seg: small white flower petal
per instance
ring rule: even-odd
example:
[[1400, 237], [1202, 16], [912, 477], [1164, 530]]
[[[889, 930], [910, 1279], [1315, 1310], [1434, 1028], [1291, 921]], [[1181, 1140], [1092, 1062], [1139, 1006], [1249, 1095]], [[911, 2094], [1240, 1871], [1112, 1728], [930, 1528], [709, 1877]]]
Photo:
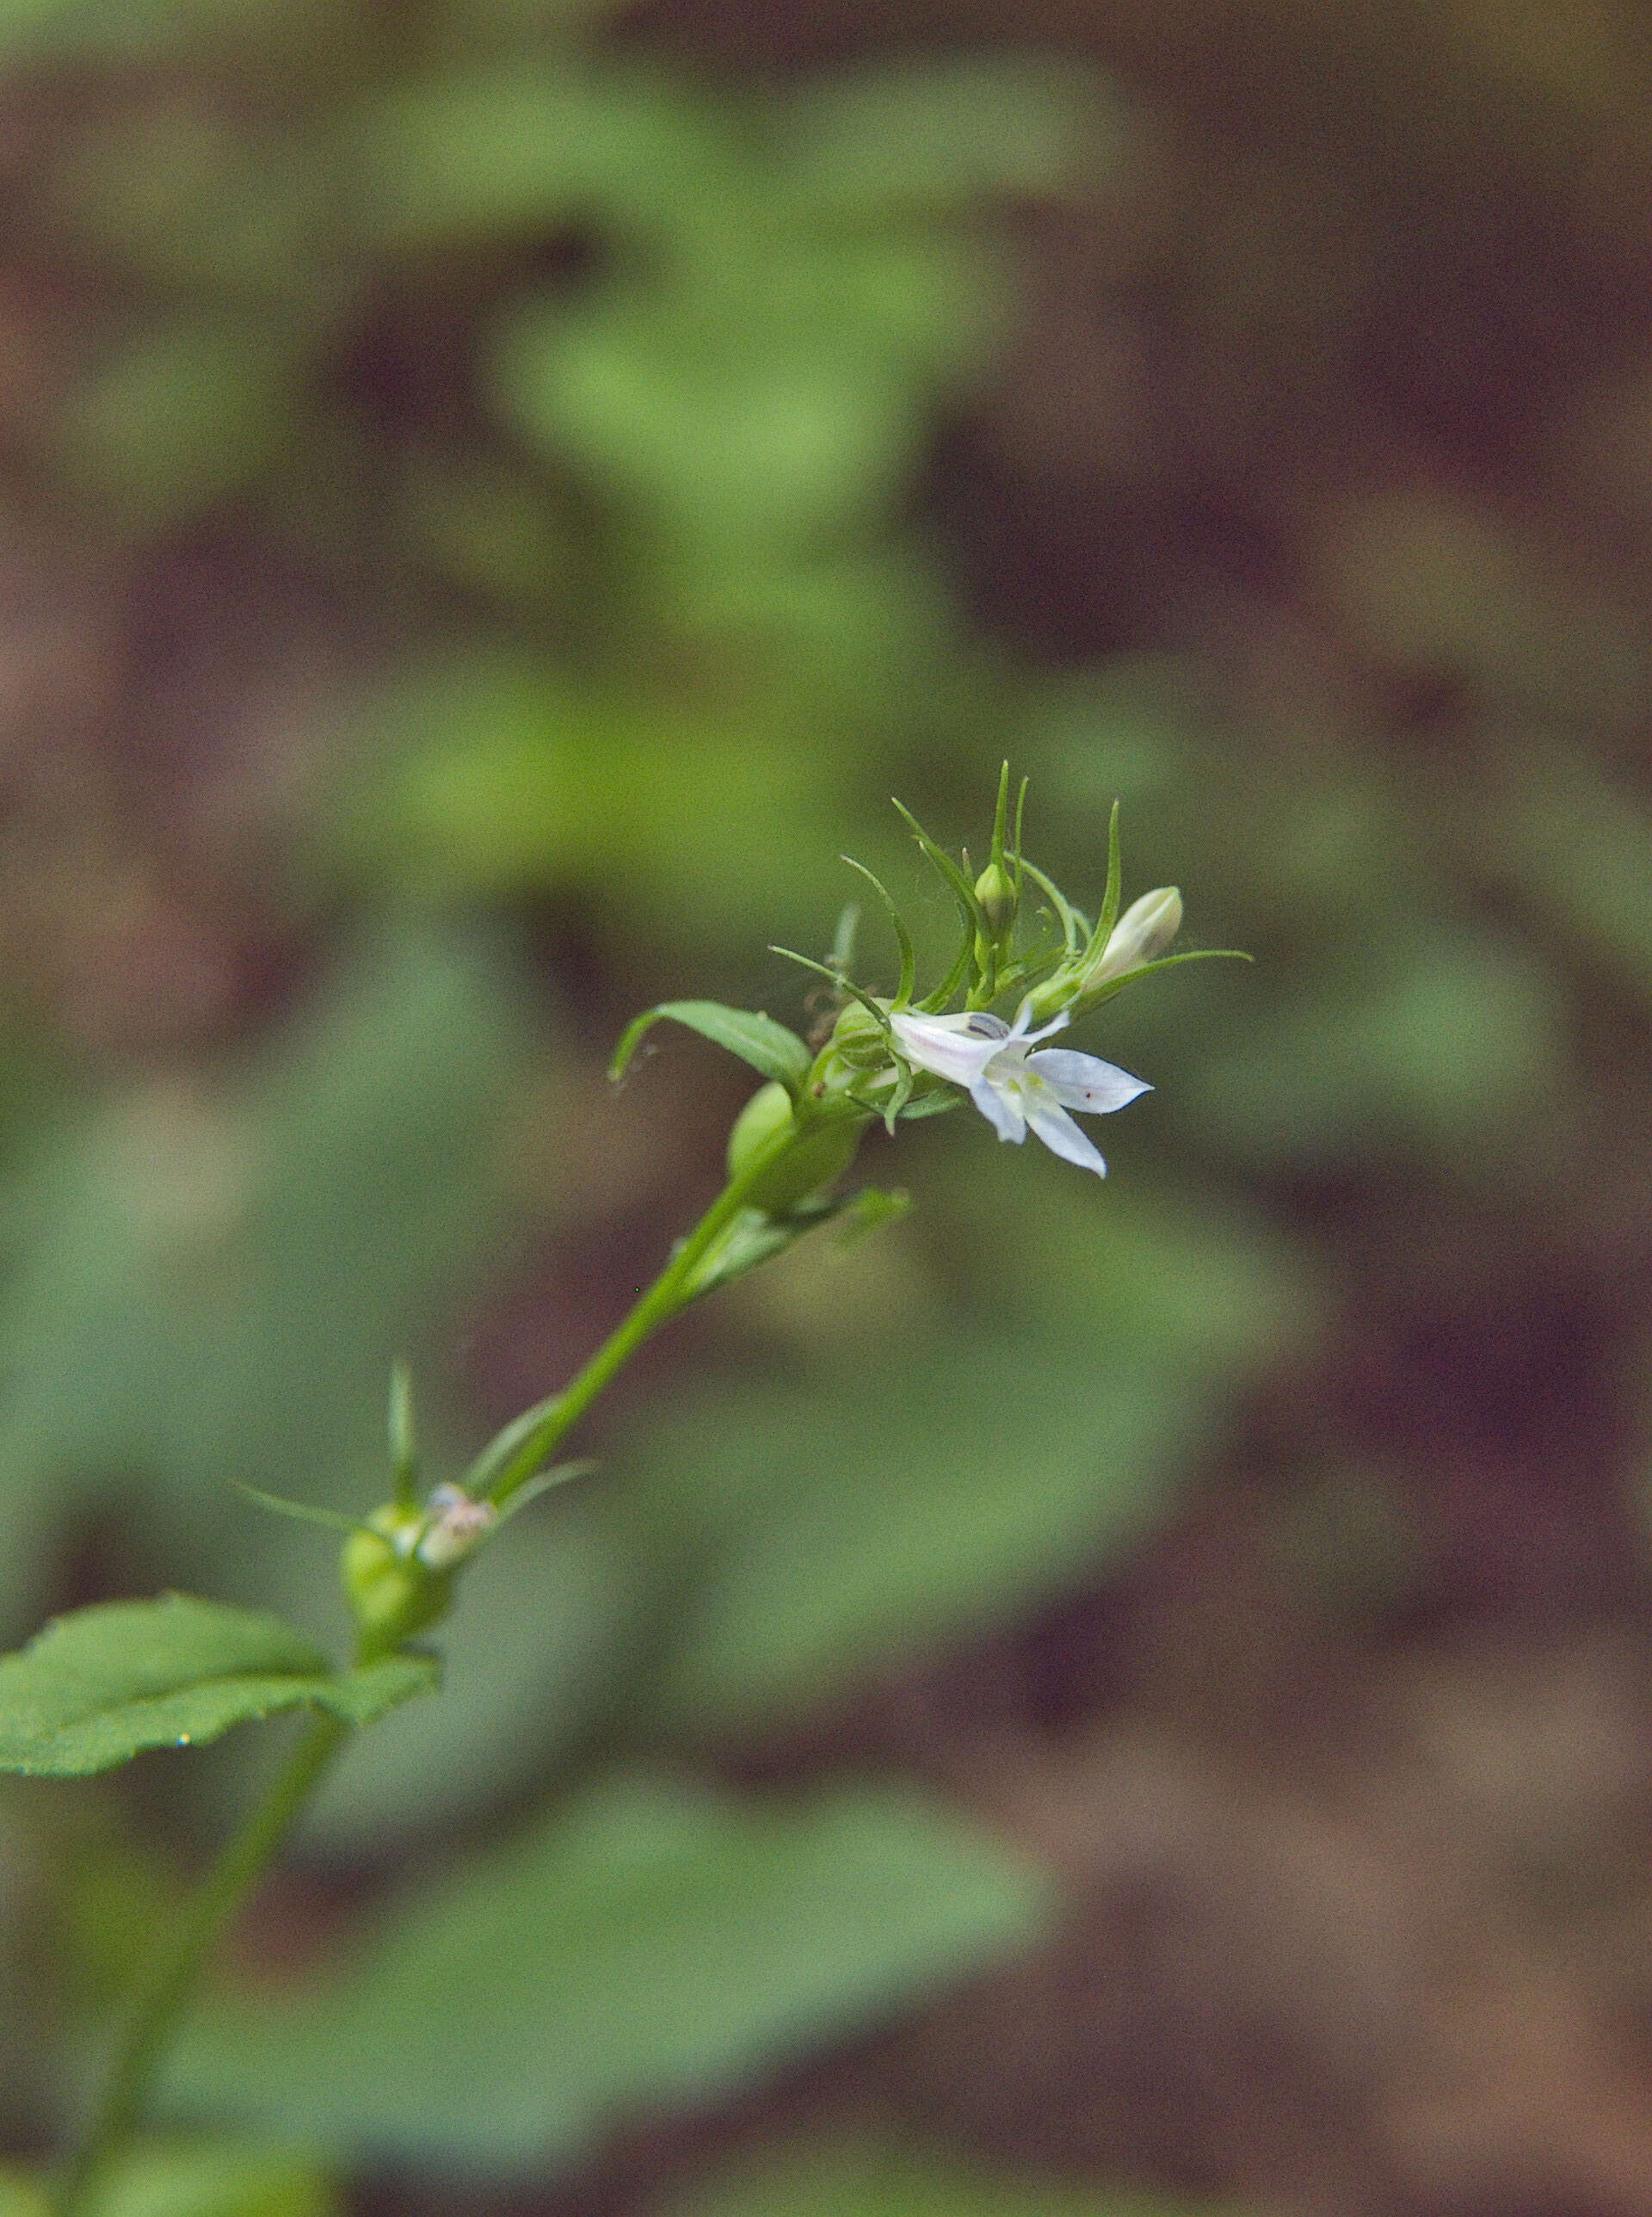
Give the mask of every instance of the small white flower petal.
[[971, 1087], [971, 1097], [977, 1108], [993, 1125], [1001, 1140], [1021, 1143], [1025, 1139], [1027, 1121], [1020, 1095], [1023, 1088], [1014, 1081], [1019, 1075], [1018, 1068], [996, 1073], [991, 1065]]
[[1002, 1031], [980, 1031], [971, 1028], [980, 1021], [967, 1014], [946, 1016], [917, 1016], [897, 1011], [889, 1018], [892, 1032], [904, 1058], [911, 1065], [966, 1087], [972, 1086], [987, 1063], [1002, 1048]]
[[1063, 1107], [1088, 1114], [1113, 1113], [1153, 1088], [1125, 1071], [1100, 1059], [1071, 1049], [1043, 1049], [1027, 1057], [1027, 1068], [1047, 1084]]
[[1032, 1091], [1026, 1099], [1026, 1120], [1034, 1133], [1049, 1150], [1064, 1160], [1103, 1176], [1106, 1175], [1105, 1159], [1076, 1123], [1051, 1099]]
[[1071, 1019], [1066, 1010], [1059, 1010], [1051, 1021], [1036, 1031], [1030, 1031], [1032, 1002], [1030, 995], [1020, 1006], [1013, 1027], [1008, 1028], [1007, 1037], [1026, 1048], [1066, 1028]]

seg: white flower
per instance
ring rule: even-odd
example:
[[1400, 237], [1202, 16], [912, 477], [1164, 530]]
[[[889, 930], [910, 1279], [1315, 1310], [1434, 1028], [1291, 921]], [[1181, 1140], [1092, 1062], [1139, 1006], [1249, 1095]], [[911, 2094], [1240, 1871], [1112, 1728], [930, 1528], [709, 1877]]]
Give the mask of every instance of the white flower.
[[1029, 1031], [1030, 1010], [1024, 1003], [1013, 1028], [995, 1016], [981, 1011], [937, 1016], [892, 1012], [889, 1020], [900, 1051], [909, 1064], [964, 1087], [1002, 1139], [1022, 1143], [1029, 1127], [1051, 1152], [1068, 1161], [1105, 1176], [1105, 1159], [1067, 1112], [1100, 1114], [1118, 1109], [1151, 1088], [1113, 1065], [1076, 1051], [1037, 1047], [1037, 1043], [1066, 1025], [1064, 1014], [1037, 1031]]

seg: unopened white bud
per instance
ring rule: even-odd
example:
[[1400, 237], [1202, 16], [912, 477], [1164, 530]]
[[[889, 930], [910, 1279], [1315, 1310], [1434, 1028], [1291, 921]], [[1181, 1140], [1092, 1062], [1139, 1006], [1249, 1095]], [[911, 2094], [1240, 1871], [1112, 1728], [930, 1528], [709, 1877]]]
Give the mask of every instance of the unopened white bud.
[[1183, 914], [1182, 897], [1176, 887], [1161, 887], [1140, 896], [1118, 920], [1099, 958], [1082, 980], [1086, 991], [1158, 958], [1172, 942], [1180, 928]]
[[472, 1552], [490, 1532], [497, 1520], [498, 1511], [491, 1503], [474, 1500], [459, 1486], [445, 1483], [434, 1489], [426, 1505], [428, 1522], [414, 1552], [418, 1561], [429, 1570], [448, 1570]]

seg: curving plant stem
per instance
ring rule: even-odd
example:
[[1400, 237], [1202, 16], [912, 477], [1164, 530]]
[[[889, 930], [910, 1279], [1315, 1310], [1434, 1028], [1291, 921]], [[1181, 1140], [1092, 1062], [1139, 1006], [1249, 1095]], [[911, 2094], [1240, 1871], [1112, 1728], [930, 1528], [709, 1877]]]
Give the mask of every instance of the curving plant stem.
[[[138, 2127], [155, 2072], [215, 1941], [287, 1839], [299, 1813], [352, 1727], [333, 1716], [317, 1714], [240, 1832], [230, 1843], [142, 1974], [111, 2057], [105, 2084], [78, 2146], [60, 2177], [52, 2205], [55, 2217], [85, 2217], [109, 2164]], [[747, 1205], [749, 1190], [798, 1142], [795, 1128], [776, 1133], [724, 1188], [620, 1323], [566, 1388], [517, 1422], [521, 1435], [493, 1487], [493, 1498], [502, 1506], [531, 1479], [562, 1436], [647, 1337], [693, 1299], [693, 1274], [714, 1243]]]
[[231, 1840], [172, 1930], [163, 1938], [141, 1977], [111, 2059], [104, 2087], [77, 2149], [58, 2185], [52, 2205], [56, 2217], [82, 2217], [112, 2158], [135, 2129], [157, 2066], [215, 1940], [287, 1838], [299, 1813], [352, 1727], [336, 1717], [321, 1714], [311, 1720], [298, 1745], [242, 1830]]

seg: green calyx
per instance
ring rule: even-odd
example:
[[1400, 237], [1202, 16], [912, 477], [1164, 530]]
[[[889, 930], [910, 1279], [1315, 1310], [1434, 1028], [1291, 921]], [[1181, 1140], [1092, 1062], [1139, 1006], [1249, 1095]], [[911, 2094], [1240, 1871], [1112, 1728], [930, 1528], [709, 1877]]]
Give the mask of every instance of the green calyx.
[[745, 1192], [748, 1203], [771, 1216], [782, 1216], [833, 1183], [852, 1165], [869, 1119], [865, 1115], [836, 1113], [799, 1122], [786, 1086], [774, 1081], [761, 1088], [746, 1104], [731, 1129], [728, 1145], [728, 1168], [731, 1181], [749, 1173], [761, 1155], [774, 1155]]
[[346, 1539], [340, 1554], [341, 1583], [357, 1628], [359, 1652], [362, 1662], [380, 1658], [441, 1621], [453, 1608], [454, 1574], [451, 1568], [430, 1568], [414, 1553], [429, 1522], [425, 1516], [391, 1503], [377, 1510]]
[[860, 1003], [851, 1001], [840, 1012], [828, 1042], [827, 1053], [849, 1069], [866, 1071], [888, 1065], [892, 1057], [888, 1026]]

